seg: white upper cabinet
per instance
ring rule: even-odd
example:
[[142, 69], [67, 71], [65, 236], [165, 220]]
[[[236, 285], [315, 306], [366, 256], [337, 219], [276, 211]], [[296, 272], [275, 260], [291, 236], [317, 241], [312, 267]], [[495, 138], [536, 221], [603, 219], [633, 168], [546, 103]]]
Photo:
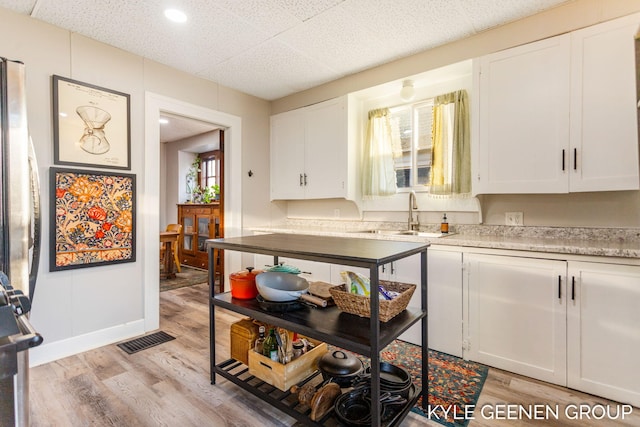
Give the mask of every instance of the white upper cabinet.
[[295, 111], [277, 115], [271, 117], [271, 199], [300, 199], [304, 198], [303, 174], [304, 170], [305, 136], [304, 116], [302, 111]]
[[351, 198], [354, 185], [348, 178], [355, 161], [355, 153], [348, 135], [348, 124], [347, 97], [343, 96], [303, 108], [271, 116], [271, 200], [280, 200], [340, 198]]
[[635, 190], [639, 188], [638, 123], [636, 101], [635, 46], [634, 40], [640, 24], [640, 16], [634, 15], [580, 30], [572, 33], [571, 127], [570, 136], [571, 155], [570, 186], [571, 191]]
[[562, 170], [562, 151], [566, 150], [569, 137], [569, 93], [570, 37], [565, 35], [499, 52], [480, 58], [475, 74], [479, 79], [479, 91], [477, 95], [479, 118], [479, 134], [474, 138], [477, 142], [475, 152], [477, 169], [471, 177], [475, 193], [513, 193], [566, 192], [568, 188], [566, 172]]
[[475, 194], [510, 193], [564, 193], [568, 192], [628, 190], [640, 188], [638, 150], [634, 37], [640, 22], [640, 15], [633, 15], [570, 33], [485, 56], [475, 62], [476, 114], [473, 124], [473, 190]]

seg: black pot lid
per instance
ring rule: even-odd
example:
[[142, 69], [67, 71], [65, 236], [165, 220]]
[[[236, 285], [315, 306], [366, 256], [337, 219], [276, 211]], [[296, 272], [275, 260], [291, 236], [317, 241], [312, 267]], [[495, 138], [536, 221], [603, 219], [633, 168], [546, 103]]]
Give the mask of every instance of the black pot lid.
[[335, 351], [324, 354], [318, 362], [318, 366], [321, 371], [331, 376], [340, 376], [353, 375], [359, 373], [363, 368], [361, 360], [355, 356], [346, 353], [340, 350], [335, 350]]

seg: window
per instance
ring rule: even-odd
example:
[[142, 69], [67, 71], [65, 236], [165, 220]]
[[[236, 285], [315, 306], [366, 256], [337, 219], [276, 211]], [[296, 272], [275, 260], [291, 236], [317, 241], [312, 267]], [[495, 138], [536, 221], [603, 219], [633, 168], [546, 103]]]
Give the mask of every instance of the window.
[[220, 153], [219, 149], [214, 151], [199, 154], [199, 158], [201, 159], [199, 179], [201, 188], [205, 188], [215, 184], [220, 185], [219, 167]]
[[429, 185], [429, 180], [431, 165], [433, 105], [433, 98], [422, 102], [390, 108], [391, 115], [390, 119], [392, 136], [394, 143], [394, 165], [396, 176], [397, 188], [411, 188]]

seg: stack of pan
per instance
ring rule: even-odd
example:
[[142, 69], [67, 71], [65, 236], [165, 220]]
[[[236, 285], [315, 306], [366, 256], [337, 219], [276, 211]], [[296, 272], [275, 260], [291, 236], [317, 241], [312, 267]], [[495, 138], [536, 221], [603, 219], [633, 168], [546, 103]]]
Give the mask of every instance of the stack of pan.
[[[398, 395], [407, 398], [411, 389], [412, 384], [411, 375], [402, 367], [385, 362], [380, 362], [380, 386], [381, 392], [388, 392], [394, 395]], [[370, 368], [367, 368], [367, 372], [370, 372]]]
[[[410, 373], [402, 367], [386, 362], [380, 362], [380, 389], [381, 419], [385, 424], [396, 418], [408, 401], [415, 397], [416, 388], [412, 381]], [[334, 408], [337, 417], [344, 425], [355, 427], [371, 425], [371, 371], [369, 366], [353, 383], [353, 389], [339, 396], [335, 403]]]

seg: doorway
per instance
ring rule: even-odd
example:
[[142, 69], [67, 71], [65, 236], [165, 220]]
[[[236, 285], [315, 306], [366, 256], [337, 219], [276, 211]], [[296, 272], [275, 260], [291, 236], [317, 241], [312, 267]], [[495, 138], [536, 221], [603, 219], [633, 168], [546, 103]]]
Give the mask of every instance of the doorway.
[[[167, 113], [217, 125], [224, 129], [225, 149], [224, 188], [221, 190], [225, 193], [224, 208], [224, 237], [235, 237], [241, 234], [242, 191], [241, 154], [242, 143], [241, 134], [241, 118], [160, 95], [147, 92], [145, 99], [145, 160], [143, 189], [140, 204], [140, 213], [143, 244], [140, 251], [144, 272], [144, 306], [145, 332], [159, 328], [159, 267], [158, 263], [159, 243], [157, 236], [160, 226], [159, 204], [160, 200], [160, 132], [159, 121], [161, 114]], [[233, 252], [225, 254], [224, 260], [225, 271], [235, 271], [240, 269], [242, 255]]]
[[[159, 206], [161, 231], [170, 228], [181, 232], [177, 245], [179, 249], [173, 257], [166, 254], [162, 257], [167, 265], [176, 263], [176, 272], [161, 273], [160, 291], [168, 290], [206, 281], [208, 266], [207, 239], [224, 237], [224, 129], [218, 125], [168, 113], [163, 111], [160, 118], [160, 193]], [[224, 264], [222, 258], [222, 251], [216, 250], [214, 254], [216, 292], [223, 292]]]

